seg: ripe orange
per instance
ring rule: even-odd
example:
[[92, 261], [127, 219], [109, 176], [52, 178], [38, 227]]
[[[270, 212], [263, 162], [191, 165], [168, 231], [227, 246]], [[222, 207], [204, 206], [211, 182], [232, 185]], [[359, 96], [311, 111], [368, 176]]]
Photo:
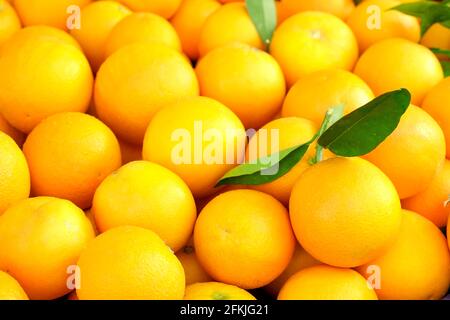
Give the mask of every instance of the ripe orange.
[[306, 118], [314, 122], [319, 126], [322, 122], [327, 111], [331, 108], [339, 105], [343, 105], [345, 114], [349, 113], [371, 101], [374, 97], [373, 93], [366, 83], [357, 76], [348, 71], [336, 69], [328, 69], [326, 70], [314, 72], [301, 78], [289, 91], [284, 102], [282, 110], [282, 116], [287, 117], [294, 116]]
[[378, 300], [374, 290], [370, 288], [364, 278], [354, 270], [337, 268], [329, 266], [321, 265], [304, 269], [298, 272], [291, 277], [282, 288], [278, 297], [279, 300]]
[[374, 266], [379, 269], [380, 285], [376, 290], [379, 299], [396, 300], [406, 299], [411, 300], [420, 300], [424, 299], [431, 300], [441, 299], [446, 294], [450, 284], [450, 256], [445, 237], [436, 226], [426, 219], [413, 212], [404, 210], [400, 234], [396, 242], [380, 257], [357, 269], [363, 276], [370, 277], [371, 273], [366, 271], [369, 266]]
[[363, 53], [356, 65], [354, 72], [364, 80], [369, 85], [376, 95], [401, 88], [406, 88], [412, 93], [412, 103], [417, 105], [421, 104], [427, 92], [443, 79], [443, 72], [440, 63], [433, 53], [427, 48], [419, 44], [400, 38], [390, 38], [376, 43]]
[[421, 40], [421, 44], [429, 48], [438, 48], [446, 50], [450, 50], [450, 29], [438, 23], [432, 26], [424, 35]]
[[183, 267], [185, 273], [186, 285], [202, 282], [208, 282], [212, 280], [210, 276], [206, 272], [200, 264], [197, 258], [193, 241], [192, 237], [187, 244], [180, 250], [175, 254], [180, 261]]
[[56, 27], [62, 29], [67, 29], [67, 23], [71, 16], [78, 13], [76, 11], [68, 10], [73, 6], [78, 6], [80, 9], [89, 4], [93, 0], [14, 0], [14, 5], [19, 15], [22, 22], [25, 26], [36, 25], [46, 25]]
[[115, 25], [132, 12], [129, 9], [121, 4], [113, 1], [97, 1], [83, 8], [81, 12], [81, 19], [82, 27], [79, 29], [75, 29], [71, 30], [71, 34], [75, 37], [82, 47], [84, 52], [90, 63], [93, 70], [96, 72], [104, 60], [104, 50], [108, 36]]
[[206, 282], [202, 283], [197, 283], [186, 286], [186, 290], [184, 300], [256, 300], [255, 297], [245, 290], [233, 285], [229, 285], [224, 283], [216, 282]]
[[0, 0], [0, 48], [3, 43], [7, 40], [16, 32], [21, 28], [21, 23], [14, 9], [8, 2], [4, 0]]
[[245, 133], [244, 128], [238, 117], [223, 105], [212, 99], [203, 96], [184, 100], [161, 109], [153, 118], [149, 125], [144, 140], [143, 159], [163, 165], [181, 177], [188, 185], [195, 197], [201, 198], [212, 194], [216, 191], [214, 187], [220, 178], [240, 161], [245, 147]]
[[344, 20], [345, 20], [354, 9], [355, 6], [353, 0], [329, 0], [325, 1], [321, 0], [280, 0], [286, 8], [290, 16], [300, 12], [307, 11], [321, 11], [330, 13]]
[[444, 162], [446, 149], [444, 135], [440, 127], [433, 118], [422, 109], [412, 105], [403, 116], [398, 126], [394, 132], [373, 151], [366, 155], [364, 157], [382, 170], [390, 179], [394, 184], [398, 192], [401, 199], [404, 199], [413, 196], [427, 188], [430, 184]]
[[165, 45], [180, 52], [181, 50], [181, 42], [175, 30], [169, 22], [163, 18], [153, 13], [141, 12], [143, 13], [134, 13], [126, 17], [113, 28], [110, 33], [105, 44], [105, 49], [104, 58], [108, 57], [119, 49], [127, 45], [138, 42], [145, 42]]
[[315, 258], [327, 264], [339, 267], [356, 267], [374, 259], [381, 255], [395, 239], [399, 231], [401, 219], [400, 201], [393, 185], [385, 175], [376, 167], [367, 161], [359, 158], [334, 158], [319, 163], [306, 170], [299, 178], [292, 191], [290, 202], [290, 212], [291, 222], [296, 236], [303, 248]]
[[38, 197], [24, 200], [9, 208], [0, 218], [0, 242], [2, 246], [0, 253], [0, 269], [8, 271], [22, 286], [31, 299], [55, 299], [68, 293], [73, 289], [67, 286], [73, 282], [68, 281], [71, 275], [69, 267], [74, 266], [80, 254], [85, 247], [94, 237], [94, 232], [90, 223], [83, 211], [67, 200], [47, 197]]
[[178, 9], [182, 1], [183, 0], [117, 0], [124, 4], [132, 10], [138, 12], [151, 12], [159, 15], [167, 19], [171, 18]]
[[106, 123], [116, 134], [129, 143], [142, 144], [145, 131], [154, 114], [161, 108], [166, 105], [182, 99], [199, 95], [198, 83], [193, 69], [183, 55], [172, 49], [161, 45], [145, 43], [137, 43], [122, 48], [107, 59], [98, 72], [95, 85], [95, 100], [96, 110], [100, 119]]
[[[254, 161], [258, 159], [295, 146], [298, 146], [311, 140], [319, 128], [312, 121], [302, 118], [290, 117], [288, 118], [282, 118], [272, 121], [261, 128], [251, 139], [247, 148], [247, 157], [248, 161]], [[309, 166], [308, 161], [314, 155], [315, 149], [312, 145], [301, 161], [286, 174], [272, 182], [260, 185], [250, 186], [250, 188], [264, 192], [271, 195], [287, 206], [289, 202], [290, 195], [293, 187], [298, 178]]]
[[215, 0], [184, 0], [179, 9], [171, 20], [171, 22], [177, 32], [182, 44], [183, 51], [190, 59], [195, 60], [199, 58], [199, 52], [198, 48], [200, 37], [200, 33], [207, 18], [220, 7], [220, 3]]
[[285, 80], [281, 69], [275, 59], [265, 52], [243, 44], [235, 44], [213, 50], [201, 59], [196, 68], [196, 72], [199, 82], [201, 95], [213, 98], [230, 108], [241, 120], [246, 128], [259, 128], [272, 119], [281, 107], [286, 91]]
[[359, 43], [360, 50], [364, 51], [376, 42], [390, 38], [403, 38], [415, 42], [420, 41], [420, 25], [418, 19], [412, 16], [404, 14], [399, 11], [389, 10], [402, 2], [395, 0], [367, 0], [360, 3], [350, 15], [347, 21], [348, 24], [353, 31]]
[[442, 169], [436, 174], [431, 183], [425, 190], [410, 198], [405, 199], [402, 203], [404, 208], [418, 213], [433, 222], [437, 227], [445, 227], [447, 223], [450, 212], [450, 206], [446, 204], [446, 202], [450, 195], [450, 160], [446, 160]]
[[6, 272], [0, 271], [0, 300], [28, 300], [28, 297], [18, 282]]
[[126, 226], [112, 229], [100, 235], [92, 241], [82, 253], [78, 261], [78, 265], [80, 269], [80, 287], [76, 290], [79, 300], [154, 300], [159, 299], [168, 300], [175, 299], [179, 300], [183, 298], [185, 289], [185, 282], [183, 268], [181, 264], [172, 252], [156, 234], [149, 230], [138, 227]]
[[198, 259], [207, 272], [215, 280], [247, 289], [259, 288], [271, 282], [280, 275], [289, 263], [295, 248], [295, 239], [290, 224], [287, 210], [274, 198], [261, 192], [250, 190], [236, 190], [221, 194], [206, 205], [198, 217], [194, 232], [194, 241]]
[[22, 146], [24, 141], [25, 141], [25, 135], [21, 132], [10, 125], [0, 114], [0, 131], [7, 134], [8, 135], [12, 138], [13, 138], [16, 143], [20, 148]]
[[422, 108], [426, 111], [436, 120], [443, 131], [445, 136], [447, 146], [446, 155], [450, 160], [450, 111], [448, 107], [450, 104], [450, 77], [447, 77], [430, 90], [426, 96], [422, 104]]
[[110, 129], [94, 117], [80, 113], [62, 113], [50, 117], [41, 122], [29, 135], [24, 145], [24, 152], [30, 168], [32, 191], [33, 195], [47, 195], [67, 199], [72, 201], [83, 209], [90, 207], [95, 190], [102, 180], [121, 165], [121, 158], [119, 144]]
[[158, 234], [173, 251], [177, 251], [185, 245], [192, 233], [197, 215], [194, 198], [186, 184], [176, 175], [162, 166], [146, 161], [135, 161], [122, 167], [104, 180], [97, 189], [94, 196], [92, 209], [98, 229], [103, 232], [116, 227], [126, 225], [133, 225], [149, 229]]
[[93, 76], [88, 62], [80, 50], [66, 40], [71, 37], [67, 35], [59, 39], [59, 32], [44, 33], [41, 37], [34, 36], [35, 31], [28, 32], [26, 28], [14, 35], [2, 48], [0, 56], [0, 111], [6, 120], [14, 127], [28, 134], [43, 119], [53, 114], [68, 111], [86, 111], [92, 94]]
[[0, 151], [1, 149], [0, 158], [0, 215], [10, 206], [16, 202], [28, 197], [30, 192], [30, 178], [28, 166], [25, 158], [22, 152], [13, 139], [3, 132], [0, 132]]
[[352, 69], [358, 57], [358, 47], [356, 39], [351, 30], [342, 20], [330, 14], [321, 12], [304, 12], [295, 15], [289, 18], [282, 23], [275, 32], [270, 47], [270, 51], [273, 56], [279, 63], [283, 70], [289, 86], [291, 86], [299, 79], [303, 76], [318, 70], [337, 68], [348, 70]]
[[259, 49], [264, 49], [264, 45], [261, 40], [257, 31], [249, 15], [244, 3], [230, 3], [222, 6], [209, 16], [205, 22], [202, 29], [198, 46], [200, 55], [202, 57], [214, 49], [236, 42], [246, 44]]

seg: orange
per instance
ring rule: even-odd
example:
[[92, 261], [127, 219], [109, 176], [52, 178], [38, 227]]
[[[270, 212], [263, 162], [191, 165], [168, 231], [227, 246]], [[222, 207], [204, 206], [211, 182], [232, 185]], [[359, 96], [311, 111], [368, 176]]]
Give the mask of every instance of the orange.
[[351, 30], [343, 21], [331, 14], [322, 12], [304, 12], [295, 15], [285, 20], [277, 29], [274, 34], [270, 48], [271, 53], [281, 66], [284, 72], [288, 85], [291, 86], [299, 79], [303, 76], [318, 70], [337, 68], [348, 70], [352, 69], [358, 57], [358, 47], [356, 39]]
[[422, 104], [422, 108], [426, 111], [436, 120], [443, 131], [445, 136], [447, 146], [446, 151], [447, 158], [450, 158], [450, 111], [448, 107], [450, 103], [450, 77], [447, 77], [430, 90], [426, 96]]
[[184, 300], [256, 300], [255, 297], [245, 290], [240, 288], [239, 287], [218, 282], [207, 282], [203, 283], [198, 283], [192, 284], [186, 287], [186, 290]]
[[21, 28], [21, 23], [13, 7], [8, 2], [4, 0], [0, 0], [0, 48], [3, 43], [7, 40], [16, 32]]
[[280, 300], [378, 300], [374, 290], [370, 288], [364, 278], [355, 271], [351, 269], [342, 269], [324, 265], [320, 265], [304, 269], [298, 272], [291, 277], [282, 288], [278, 298]]
[[199, 95], [198, 83], [193, 69], [183, 55], [172, 49], [162, 45], [143, 43], [137, 43], [122, 48], [107, 59], [98, 72], [95, 85], [95, 100], [96, 110], [100, 119], [106, 123], [117, 135], [127, 142], [135, 144], [142, 144], [146, 128], [155, 113], [164, 106], [182, 99]]
[[71, 15], [76, 15], [77, 11], [71, 10], [71, 6], [77, 6], [81, 8], [92, 2], [90, 0], [14, 0], [14, 5], [24, 26], [37, 25], [46, 25], [56, 27], [62, 29], [67, 29], [67, 23], [71, 21]]
[[220, 3], [215, 0], [184, 0], [179, 9], [171, 20], [171, 22], [179, 35], [184, 53], [191, 59], [194, 60], [198, 59], [199, 55], [198, 44], [199, 46], [200, 34], [207, 18], [220, 7]]
[[187, 244], [180, 250], [175, 254], [182, 264], [185, 274], [186, 281], [186, 285], [190, 285], [195, 283], [204, 282], [208, 282], [212, 280], [210, 276], [206, 272], [200, 264], [196, 254], [194, 245], [192, 237]]
[[[307, 119], [292, 117], [282, 118], [270, 122], [261, 128], [251, 139], [247, 148], [247, 157], [248, 161], [254, 161], [259, 158], [267, 156], [295, 146], [298, 146], [311, 140], [318, 130], [318, 127], [311, 121]], [[271, 195], [287, 206], [289, 202], [291, 191], [298, 178], [309, 166], [308, 162], [310, 158], [314, 156], [315, 149], [312, 145], [301, 161], [286, 174], [272, 182], [260, 185], [250, 186], [250, 188], [264, 192]]]
[[355, 75], [348, 71], [336, 69], [329, 69], [327, 70], [317, 71], [303, 77], [292, 86], [287, 95], [282, 108], [282, 116], [285, 117], [293, 116], [302, 117], [313, 121], [318, 127], [322, 122], [327, 112], [330, 108], [343, 105], [345, 114], [349, 113], [362, 106], [374, 99], [374, 94], [365, 82]]
[[245, 289], [252, 289], [264, 286], [271, 282], [281, 274], [288, 265], [295, 248], [295, 239], [290, 224], [287, 210], [274, 198], [261, 192], [250, 190], [236, 190], [221, 194], [206, 205], [199, 215], [194, 232], [194, 240], [197, 256], [201, 264], [213, 279]]
[[180, 300], [184, 297], [185, 285], [183, 267], [176, 257], [160, 238], [150, 230], [132, 226], [125, 226], [112, 229], [100, 235], [92, 241], [82, 253], [78, 261], [78, 265], [80, 269], [80, 286], [77, 290], [77, 295], [80, 300], [169, 300], [175, 299]]
[[167, 19], [171, 18], [178, 9], [182, 1], [183, 0], [117, 0], [124, 4], [132, 10], [138, 12], [144, 11], [147, 12], [151, 12], [159, 15]]
[[376, 95], [380, 95], [386, 92], [402, 88], [406, 88], [411, 92], [413, 104], [420, 105], [428, 91], [443, 79], [443, 72], [440, 63], [433, 53], [427, 48], [419, 44], [400, 38], [391, 38], [376, 43], [363, 53], [356, 65], [354, 72], [364, 80], [369, 85]]
[[95, 223], [95, 218], [93, 214], [92, 210], [88, 209], [90, 210], [86, 210], [85, 213], [86, 216], [89, 220], [90, 221], [94, 231], [95, 235], [98, 235], [99, 233], [97, 229], [97, 227]]
[[30, 168], [32, 191], [33, 195], [40, 195], [53, 196], [70, 200], [83, 209], [90, 207], [95, 190], [102, 180], [121, 165], [120, 149], [116, 138], [109, 128], [92, 116], [80, 113], [62, 113], [50, 117], [41, 122], [29, 135], [24, 145], [24, 152]]
[[119, 140], [120, 150], [121, 148], [122, 162], [124, 164], [126, 164], [130, 162], [135, 161], [142, 160], [142, 146], [140, 145], [136, 145], [132, 144]]
[[292, 15], [289, 9], [285, 3], [285, 2], [280, 1], [276, 1], [277, 20], [277, 25], [280, 25], [285, 20]]
[[88, 62], [80, 50], [67, 40], [68, 35], [60, 38], [58, 32], [51, 32], [47, 35], [44, 30], [42, 37], [35, 36], [35, 31], [29, 31], [25, 28], [7, 41], [0, 52], [0, 109], [5, 119], [14, 127], [28, 134], [43, 119], [54, 114], [67, 111], [86, 111], [92, 94], [93, 76]]
[[240, 44], [236, 44], [213, 50], [201, 59], [196, 68], [196, 72], [199, 82], [201, 95], [213, 98], [229, 107], [241, 120], [246, 128], [258, 128], [272, 119], [281, 107], [286, 91], [284, 76], [276, 60], [267, 53], [249, 46]]
[[244, 3], [230, 3], [222, 6], [209, 16], [203, 25], [198, 45], [200, 57], [205, 55], [214, 49], [236, 42], [246, 44], [259, 49], [264, 49], [264, 45], [249, 15]]
[[353, 31], [359, 43], [360, 50], [364, 51], [375, 43], [385, 39], [398, 37], [406, 39], [414, 42], [418, 42], [420, 38], [420, 25], [418, 19], [412, 16], [404, 14], [399, 11], [389, 10], [402, 2], [395, 0], [366, 0], [359, 4], [349, 17], [347, 23]]
[[450, 29], [438, 23], [433, 25], [430, 28], [421, 39], [421, 44], [429, 48], [438, 48], [446, 50], [450, 50]]
[[289, 278], [299, 271], [322, 263], [315, 259], [304, 250], [301, 246], [297, 245], [293, 256], [288, 266], [279, 277], [278, 276], [275, 280], [265, 287], [266, 291], [270, 293], [273, 296], [277, 296], [283, 286]]
[[366, 155], [364, 157], [382, 170], [390, 179], [394, 184], [398, 192], [401, 199], [404, 199], [413, 196], [427, 188], [442, 165], [444, 161], [446, 148], [444, 134], [436, 121], [422, 109], [415, 106], [411, 105], [403, 116], [398, 126], [392, 134], [373, 151]]
[[138, 42], [145, 42], [161, 44], [169, 47], [178, 51], [181, 51], [181, 42], [175, 30], [169, 22], [163, 18], [153, 13], [133, 13], [122, 20], [114, 27], [107, 38], [105, 45], [105, 51], [104, 56], [107, 57], [121, 48], [127, 45]]
[[11, 205], [20, 200], [27, 198], [30, 192], [30, 176], [28, 166], [24, 155], [13, 139], [3, 132], [0, 132], [0, 151], [1, 149], [0, 158], [0, 216]]
[[450, 160], [446, 160], [442, 169], [437, 173], [428, 187], [423, 191], [410, 198], [405, 199], [402, 203], [404, 208], [418, 213], [433, 222], [438, 227], [445, 227], [447, 224], [448, 218], [450, 214], [450, 207], [446, 203], [450, 194]]
[[18, 282], [6, 272], [0, 271], [0, 300], [28, 300], [28, 297]]
[[96, 72], [104, 60], [104, 50], [108, 36], [115, 25], [121, 21], [124, 17], [128, 16], [131, 12], [128, 8], [114, 1], [98, 1], [84, 7], [81, 12], [81, 21], [82, 27], [79, 29], [75, 29], [71, 30], [71, 34], [75, 37], [82, 47], [84, 52], [90, 63], [93, 70]]
[[290, 202], [290, 215], [293, 228], [298, 240], [304, 249], [315, 258], [324, 263], [339, 267], [356, 267], [374, 259], [381, 255], [394, 241], [399, 231], [401, 220], [400, 202], [394, 186], [380, 170], [369, 162], [360, 158], [334, 158], [319, 163], [306, 170], [299, 178], [292, 191]]
[[74, 288], [69, 288], [68, 283], [73, 284], [69, 278], [72, 274], [69, 267], [74, 266], [81, 252], [94, 237], [94, 232], [89, 221], [85, 216], [84, 212], [69, 201], [50, 197], [38, 197], [24, 200], [9, 208], [0, 218], [0, 243], [2, 243], [2, 249], [0, 253], [0, 269], [8, 271], [22, 286], [31, 299], [55, 299], [68, 293]]
[[286, 9], [289, 13], [289, 15], [293, 15], [299, 12], [308, 11], [321, 11], [333, 14], [342, 19], [345, 20], [353, 10], [355, 6], [352, 0], [329, 0], [325, 1], [321, 0], [281, 0]]
[[133, 225], [149, 229], [158, 234], [173, 251], [177, 251], [185, 245], [192, 233], [197, 215], [194, 198], [186, 184], [176, 175], [162, 166], [147, 161], [135, 161], [122, 167], [104, 180], [97, 189], [94, 196], [92, 209], [99, 232], [104, 232], [115, 227], [126, 225]]
[[369, 277], [374, 274], [367, 272], [369, 266], [379, 268], [379, 288], [375, 288], [379, 298], [385, 300], [437, 300], [445, 296], [450, 285], [450, 256], [445, 237], [438, 228], [429, 221], [414, 212], [404, 210], [400, 234], [396, 242], [383, 255], [358, 269], [362, 275]]
[[184, 100], [161, 109], [153, 118], [149, 125], [144, 140], [143, 159], [163, 165], [181, 177], [190, 188], [195, 197], [201, 198], [210, 195], [216, 191], [214, 187], [220, 178], [237, 164], [242, 158], [245, 146], [245, 131], [238, 117], [230, 110], [215, 100], [205, 97], [198, 97]]
[[16, 143], [20, 146], [22, 146], [22, 145], [25, 140], [25, 136], [23, 133], [16, 129], [11, 126], [0, 114], [0, 131], [7, 134], [8, 135], [12, 138], [13, 138]]

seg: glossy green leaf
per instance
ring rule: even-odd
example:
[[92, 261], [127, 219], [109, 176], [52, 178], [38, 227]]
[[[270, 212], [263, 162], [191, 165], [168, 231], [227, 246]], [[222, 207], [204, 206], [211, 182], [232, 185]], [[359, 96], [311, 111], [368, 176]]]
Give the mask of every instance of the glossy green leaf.
[[276, 5], [274, 0], [246, 0], [247, 9], [252, 20], [256, 28], [261, 39], [267, 48], [269, 46], [273, 36], [273, 34], [277, 25], [277, 16]]

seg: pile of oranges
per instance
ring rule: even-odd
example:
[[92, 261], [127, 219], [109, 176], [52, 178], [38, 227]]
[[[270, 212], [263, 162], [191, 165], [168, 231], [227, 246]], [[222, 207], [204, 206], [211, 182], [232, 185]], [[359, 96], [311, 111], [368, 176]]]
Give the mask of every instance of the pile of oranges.
[[[419, 19], [391, 9], [406, 0], [365, 0], [356, 5], [352, 0], [276, 0], [278, 22], [270, 44], [263, 42], [243, 0], [0, 0], [0, 299], [180, 299], [253, 300], [261, 296], [277, 299], [443, 299], [450, 288], [450, 238], [445, 236], [450, 214], [450, 77], [445, 77], [438, 57], [430, 48], [450, 49], [450, 29], [436, 23], [421, 37]], [[373, 151], [362, 157], [340, 158], [325, 150], [324, 160], [313, 165], [314, 144], [289, 172], [270, 183], [217, 187], [218, 180], [244, 160], [253, 158], [248, 149], [259, 137], [267, 140], [265, 155], [312, 141], [328, 109], [342, 104], [347, 115], [385, 92], [407, 88], [413, 99], [395, 131]]]

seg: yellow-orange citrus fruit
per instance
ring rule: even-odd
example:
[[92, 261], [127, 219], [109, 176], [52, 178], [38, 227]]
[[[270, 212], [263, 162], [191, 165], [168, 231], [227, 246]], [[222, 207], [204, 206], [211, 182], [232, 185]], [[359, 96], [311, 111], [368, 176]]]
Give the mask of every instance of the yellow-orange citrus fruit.
[[0, 300], [28, 300], [28, 297], [18, 282], [6, 272], [0, 271]]
[[277, 296], [283, 286], [287, 281], [290, 277], [299, 271], [322, 263], [315, 259], [310, 255], [299, 245], [297, 245], [293, 256], [288, 266], [279, 277], [265, 287], [265, 290], [273, 296]]
[[281, 69], [275, 59], [265, 52], [246, 45], [236, 44], [215, 49], [202, 58], [195, 69], [199, 82], [201, 95], [215, 99], [230, 108], [241, 120], [246, 128], [259, 128], [264, 124], [271, 120], [281, 107], [286, 91], [285, 80]]
[[347, 23], [353, 31], [359, 43], [360, 50], [364, 51], [375, 43], [385, 39], [397, 37], [406, 39], [414, 42], [418, 42], [420, 38], [420, 27], [418, 19], [414, 17], [395, 10], [389, 10], [402, 2], [395, 0], [367, 0], [360, 3], [352, 12], [347, 20]]
[[406, 88], [412, 93], [412, 104], [420, 105], [427, 92], [443, 79], [443, 73], [441, 65], [435, 55], [427, 48], [419, 44], [400, 38], [391, 38], [376, 43], [364, 52], [357, 63], [354, 72], [364, 80], [369, 85], [376, 95], [401, 88]]
[[95, 219], [92, 210], [88, 209], [90, 210], [86, 210], [85, 213], [86, 216], [89, 220], [90, 221], [94, 231], [95, 235], [98, 235], [99, 233], [97, 229], [97, 227], [95, 223]]
[[121, 4], [113, 1], [97, 1], [84, 7], [81, 12], [81, 28], [71, 30], [71, 33], [80, 44], [94, 71], [97, 71], [104, 60], [104, 52], [107, 39], [114, 26], [132, 12], [129, 9]]
[[142, 160], [142, 146], [140, 145], [136, 145], [132, 144], [119, 140], [120, 150], [121, 148], [122, 162], [124, 164], [126, 164], [130, 162], [135, 161]]
[[35, 195], [53, 196], [70, 200], [83, 209], [90, 207], [94, 192], [103, 179], [120, 166], [121, 162], [120, 147], [112, 131], [96, 118], [82, 113], [62, 113], [50, 117], [41, 122], [29, 135], [24, 145], [24, 152], [30, 168], [32, 192]]
[[80, 300], [179, 300], [183, 299], [185, 288], [185, 283], [183, 267], [176, 257], [161, 239], [153, 232], [143, 228], [132, 226], [125, 226], [112, 229], [100, 235], [88, 244], [87, 248], [83, 251], [78, 261], [78, 265], [80, 273], [80, 286], [77, 290], [77, 295]]
[[0, 215], [10, 206], [16, 202], [28, 197], [30, 192], [30, 176], [28, 166], [24, 155], [13, 139], [3, 132], [0, 132], [0, 211]]
[[287, 211], [281, 203], [269, 195], [254, 190], [236, 190], [221, 194], [206, 205], [198, 217], [194, 232], [194, 240], [197, 256], [201, 264], [213, 279], [245, 289], [259, 288], [271, 282], [283, 272], [292, 257], [295, 247], [295, 238], [291, 228]]
[[437, 48], [446, 50], [450, 50], [450, 29], [441, 24], [437, 23], [430, 27], [430, 28], [421, 39], [421, 44], [429, 48]]
[[93, 76], [88, 62], [80, 50], [71, 44], [52, 36], [33, 37], [33, 32], [27, 34], [23, 37], [19, 31], [7, 42], [0, 52], [0, 107], [0, 111], [10, 124], [21, 131], [28, 133], [43, 119], [54, 114], [67, 111], [86, 111], [92, 94]]
[[203, 25], [198, 45], [200, 57], [205, 55], [214, 49], [236, 42], [246, 44], [259, 49], [264, 49], [264, 45], [260, 38], [255, 26], [250, 17], [244, 3], [231, 3], [222, 6], [209, 16]]
[[14, 9], [8, 2], [4, 0], [0, 0], [0, 48], [3, 43], [7, 40], [16, 32], [21, 28], [21, 23]]
[[320, 265], [304, 269], [298, 272], [291, 277], [282, 288], [278, 297], [279, 300], [378, 300], [375, 291], [369, 287], [365, 279], [355, 271], [351, 269], [342, 269], [324, 265]]
[[317, 125], [321, 124], [327, 111], [331, 108], [339, 105], [343, 105], [345, 114], [349, 113], [371, 101], [374, 97], [373, 93], [366, 83], [357, 76], [348, 71], [337, 69], [326, 69], [328, 70], [317, 71], [303, 77], [292, 86], [287, 95], [282, 108], [282, 116], [287, 117], [292, 116], [301, 117], [314, 121]]
[[207, 18], [220, 7], [220, 3], [216, 0], [184, 0], [179, 9], [171, 20], [171, 22], [179, 36], [182, 44], [183, 51], [190, 59], [195, 60], [199, 57], [199, 51], [198, 49], [201, 31]]
[[436, 121], [426, 112], [420, 108], [411, 105], [402, 117], [398, 126], [390, 136], [385, 140], [374, 150], [363, 157], [378, 167], [388, 176], [395, 186], [401, 199], [411, 197], [427, 188], [442, 165], [445, 159], [446, 148], [444, 134]]
[[299, 79], [303, 76], [315, 71], [332, 68], [338, 68], [348, 70], [352, 69], [358, 57], [358, 45], [356, 39], [351, 30], [342, 20], [330, 14], [321, 12], [304, 12], [295, 15], [284, 21], [277, 29], [274, 34], [270, 48], [270, 52], [279, 63], [283, 70], [289, 86], [291, 86]]
[[[316, 133], [319, 128], [311, 121], [306, 119], [293, 117], [287, 117], [274, 120], [262, 127], [251, 139], [247, 147], [247, 162], [255, 161], [260, 158], [275, 154], [281, 151], [310, 141]], [[300, 175], [309, 167], [308, 161], [314, 154], [314, 147], [311, 146], [300, 162], [296, 165], [287, 173], [281, 177], [271, 182], [260, 185], [250, 186], [250, 188], [264, 192], [271, 195], [287, 206], [288, 204], [292, 188]]]
[[[72, 22], [76, 22], [77, 18], [79, 18], [79, 8], [83, 8], [93, 0], [14, 0], [14, 5], [24, 26], [37, 25], [46, 25], [56, 27], [62, 29], [67, 29]], [[70, 25], [71, 28], [76, 26]]]
[[183, 0], [118, 0], [134, 11], [139, 12], [151, 12], [159, 15], [167, 19], [173, 16], [178, 9], [182, 1]]
[[192, 236], [188, 243], [180, 250], [175, 254], [183, 266], [185, 274], [186, 285], [203, 282], [208, 282], [212, 280], [210, 276], [206, 272], [200, 264], [196, 255], [193, 240]]
[[438, 227], [445, 227], [447, 223], [450, 212], [450, 206], [445, 202], [449, 199], [450, 193], [450, 160], [446, 160], [442, 169], [436, 174], [431, 183], [426, 189], [410, 198], [405, 199], [402, 203], [403, 208], [416, 212], [433, 222]]
[[217, 282], [204, 282], [202, 283], [198, 283], [192, 284], [187, 286], [184, 298], [184, 300], [256, 300], [255, 297], [245, 290], [233, 285]]
[[96, 110], [100, 119], [106, 123], [116, 134], [129, 143], [142, 144], [146, 128], [155, 113], [164, 106], [182, 99], [199, 95], [198, 83], [193, 68], [182, 54], [166, 46], [147, 43], [135, 43], [119, 50], [109, 57], [101, 67], [97, 75], [95, 86], [95, 100]]
[[[450, 256], [445, 237], [438, 228], [429, 221], [414, 212], [404, 210], [402, 214], [402, 224], [400, 234], [396, 242], [380, 257], [359, 268], [358, 271], [369, 280], [372, 276], [376, 291], [379, 298], [386, 300], [433, 300], [440, 299], [446, 294], [450, 284]], [[377, 283], [376, 276], [380, 277]]]
[[450, 77], [447, 77], [430, 90], [426, 96], [422, 104], [422, 108], [426, 111], [436, 120], [443, 131], [445, 136], [447, 146], [446, 151], [447, 158], [450, 158], [450, 108], [447, 107], [450, 105]]
[[97, 189], [94, 196], [92, 209], [98, 229], [103, 232], [116, 227], [126, 225], [132, 225], [150, 229], [160, 236], [173, 251], [177, 251], [185, 245], [192, 233], [197, 215], [194, 199], [187, 185], [178, 176], [162, 166], [146, 161], [135, 161], [122, 167], [104, 180]]
[[110, 33], [105, 44], [105, 57], [108, 57], [119, 49], [127, 45], [138, 42], [145, 42], [165, 45], [177, 51], [181, 51], [181, 42], [173, 26], [165, 19], [153, 13], [142, 12], [140, 13], [134, 13], [126, 17], [115, 26]]
[[214, 187], [220, 178], [241, 160], [245, 146], [245, 133], [244, 128], [238, 117], [230, 110], [215, 100], [205, 97], [198, 97], [184, 100], [161, 109], [153, 118], [149, 125], [144, 140], [143, 159], [163, 165], [180, 176], [188, 185], [195, 197], [204, 197], [215, 192]]
[[333, 14], [342, 19], [345, 20], [353, 10], [355, 6], [353, 0], [329, 0], [325, 1], [321, 0], [281, 0], [281, 1], [290, 15], [305, 11], [321, 11]]
[[334, 158], [319, 163], [306, 170], [299, 178], [292, 191], [290, 202], [290, 212], [291, 222], [296, 236], [303, 248], [315, 258], [327, 264], [339, 267], [355, 267], [371, 261], [383, 253], [395, 239], [399, 231], [401, 219], [401, 208], [399, 198], [393, 185], [385, 175], [379, 169], [369, 162], [360, 158]]
[[277, 25], [280, 25], [285, 20], [292, 15], [285, 3], [281, 1], [276, 1], [277, 20]]
[[68, 287], [70, 275], [74, 275], [72, 268], [75, 264], [80, 254], [86, 246], [94, 237], [94, 232], [90, 223], [83, 211], [69, 201], [50, 197], [38, 197], [24, 200], [9, 208], [0, 218], [0, 243], [2, 243], [2, 249], [0, 253], [0, 269], [8, 271], [21, 285], [31, 299], [54, 299], [69, 293], [73, 288]]
[[12, 138], [13, 138], [19, 147], [22, 146], [22, 145], [25, 140], [25, 135], [21, 132], [10, 125], [0, 114], [0, 131], [7, 134], [8, 135]]

